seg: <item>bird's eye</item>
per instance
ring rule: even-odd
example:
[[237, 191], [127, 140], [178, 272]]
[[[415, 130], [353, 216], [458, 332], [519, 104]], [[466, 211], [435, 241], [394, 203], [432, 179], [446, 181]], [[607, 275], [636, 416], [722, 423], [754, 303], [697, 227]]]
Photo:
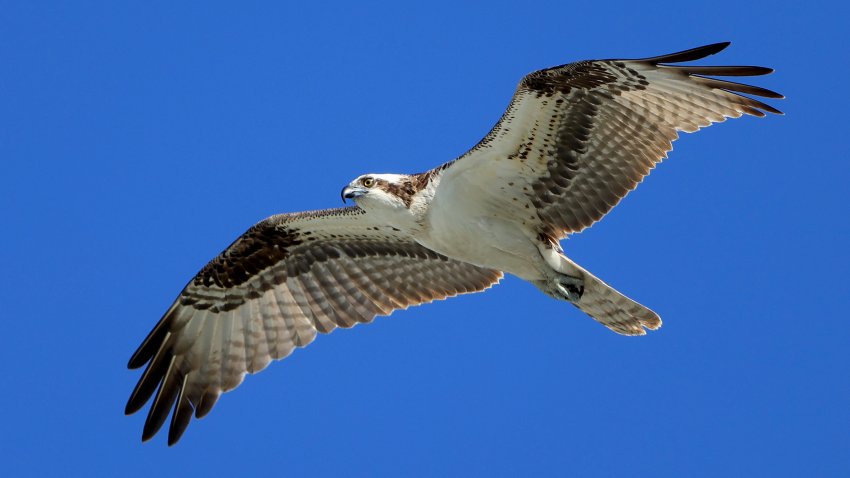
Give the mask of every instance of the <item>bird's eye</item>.
[[363, 179], [362, 183], [365, 187], [369, 188], [373, 187], [375, 183], [375, 179], [371, 178], [372, 177], [368, 177]]

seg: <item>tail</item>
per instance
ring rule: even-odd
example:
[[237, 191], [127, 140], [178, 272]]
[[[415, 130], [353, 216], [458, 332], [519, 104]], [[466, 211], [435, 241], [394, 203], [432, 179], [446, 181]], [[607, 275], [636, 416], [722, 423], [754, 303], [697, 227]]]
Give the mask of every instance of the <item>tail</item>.
[[576, 277], [582, 278], [584, 282], [584, 290], [579, 300], [572, 303], [594, 319], [615, 332], [625, 335], [646, 335], [646, 329], [653, 330], [659, 329], [662, 323], [660, 318], [655, 312], [620, 293], [565, 256], [561, 255], [561, 272]]

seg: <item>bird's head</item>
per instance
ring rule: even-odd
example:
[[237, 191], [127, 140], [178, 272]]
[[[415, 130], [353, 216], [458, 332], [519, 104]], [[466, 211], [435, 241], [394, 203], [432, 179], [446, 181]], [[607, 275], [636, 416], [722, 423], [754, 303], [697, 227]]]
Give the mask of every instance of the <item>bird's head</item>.
[[366, 174], [360, 176], [347, 185], [341, 192], [342, 200], [353, 199], [357, 205], [364, 209], [370, 210], [379, 209], [385, 210], [402, 209], [407, 209], [415, 192], [410, 176], [397, 174]]

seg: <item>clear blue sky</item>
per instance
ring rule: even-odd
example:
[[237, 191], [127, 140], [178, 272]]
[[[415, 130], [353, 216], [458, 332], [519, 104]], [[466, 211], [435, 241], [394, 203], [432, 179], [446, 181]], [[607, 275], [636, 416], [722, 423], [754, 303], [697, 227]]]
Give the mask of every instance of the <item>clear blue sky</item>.
[[[728, 9], [710, 1], [648, 5], [643, 2], [551, 2], [525, 6], [496, 3], [429, 2], [417, 7], [269, 2], [104, 2], [2, 2], [0, 45], [0, 159], [2, 163], [0, 260], [2, 467], [4, 476], [445, 476], [847, 476], [850, 471], [850, 300], [848, 247], [847, 32], [845, 7], [743, 2]], [[143, 445], [139, 440], [145, 414], [123, 417], [124, 403], [140, 373], [124, 369], [130, 354], [193, 274], [251, 224], [273, 213], [339, 206], [339, 189], [364, 172], [419, 172], [451, 159], [478, 141], [502, 113], [520, 76], [533, 70], [579, 59], [651, 56], [729, 39], [734, 45], [708, 63], [764, 65], [778, 71], [756, 83], [787, 94], [787, 101], [773, 101], [787, 116], [732, 121], [680, 139], [672, 156], [600, 224], [564, 243], [568, 254], [618, 288], [660, 313], [666, 325], [643, 339], [617, 336], [569, 306], [512, 277], [491, 291], [400, 312], [371, 324], [321, 337], [225, 396], [207, 418], [193, 423], [178, 446], [167, 449], [163, 435]]]

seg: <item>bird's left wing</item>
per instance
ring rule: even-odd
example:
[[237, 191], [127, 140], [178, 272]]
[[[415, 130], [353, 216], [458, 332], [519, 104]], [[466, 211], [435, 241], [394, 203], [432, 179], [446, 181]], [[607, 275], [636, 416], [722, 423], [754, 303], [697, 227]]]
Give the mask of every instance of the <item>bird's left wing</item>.
[[720, 43], [671, 54], [637, 60], [606, 60], [584, 61], [533, 72], [522, 79], [507, 110], [492, 131], [475, 147], [460, 158], [437, 169], [442, 176], [435, 198], [448, 197], [455, 203], [483, 202], [493, 214], [521, 220], [528, 226], [552, 238], [560, 238], [588, 227], [607, 213], [663, 159], [680, 131], [692, 132], [716, 122], [744, 115], [765, 116], [764, 112], [781, 113], [771, 106], [742, 94], [778, 98], [783, 96], [767, 89], [708, 77], [762, 75], [772, 72], [768, 68], [749, 66], [700, 66], [675, 64], [699, 59], [721, 51], [729, 43]]
[[127, 415], [136, 412], [156, 393], [143, 430], [144, 441], [157, 433], [173, 408], [168, 444], [177, 442], [194, 414], [198, 419], [209, 412], [221, 394], [238, 386], [246, 374], [261, 371], [271, 360], [284, 358], [296, 348], [310, 344], [317, 334], [372, 321], [376, 315], [389, 315], [393, 310], [465, 293], [483, 290], [498, 282], [503, 273], [452, 260], [417, 244], [401, 231], [373, 221], [369, 214], [356, 207], [274, 216], [255, 225], [206, 266], [190, 282], [130, 359], [131, 370], [148, 364], [126, 406]]

